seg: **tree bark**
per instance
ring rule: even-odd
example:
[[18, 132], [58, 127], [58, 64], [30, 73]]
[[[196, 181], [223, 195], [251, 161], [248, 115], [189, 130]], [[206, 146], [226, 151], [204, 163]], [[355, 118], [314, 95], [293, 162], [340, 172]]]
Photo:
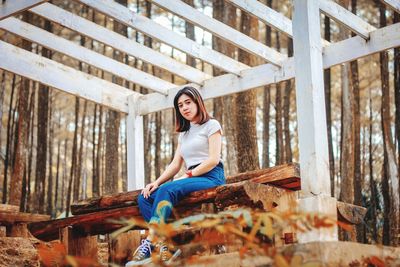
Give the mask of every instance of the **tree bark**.
[[81, 183], [82, 175], [82, 165], [83, 147], [83, 143], [85, 132], [85, 127], [86, 129], [85, 123], [87, 111], [87, 101], [83, 99], [84, 103], [84, 104], [82, 116], [81, 120], [80, 137], [79, 150], [78, 148], [77, 160], [74, 177], [75, 179], [74, 183], [74, 187], [73, 200], [75, 201], [79, 199], [80, 199]]
[[[22, 192], [22, 184], [26, 161], [27, 151], [27, 141], [26, 135], [27, 136], [29, 116], [28, 111], [28, 101], [30, 85], [29, 79], [23, 78], [19, 90], [18, 115], [18, 120], [17, 141], [15, 151], [15, 161], [10, 182], [10, 193], [9, 204], [14, 205], [20, 206], [21, 202]], [[31, 42], [24, 40], [22, 42], [22, 48], [27, 50], [31, 50]], [[31, 20], [31, 16], [29, 13], [25, 13], [24, 17], [24, 21], [28, 22]]]
[[54, 188], [53, 167], [53, 155], [54, 147], [53, 149], [54, 143], [54, 124], [52, 119], [53, 117], [53, 108], [52, 95], [50, 91], [49, 98], [49, 111], [48, 115], [49, 127], [49, 145], [48, 149], [49, 159], [49, 171], [47, 191], [47, 210], [46, 214], [52, 215], [54, 208], [54, 197], [52, 196], [55, 196], [53, 186]]
[[10, 99], [8, 116], [7, 127], [6, 146], [6, 150], [4, 164], [4, 177], [3, 181], [2, 198], [2, 202], [5, 203], [7, 202], [8, 188], [8, 170], [10, 163], [11, 153], [12, 133], [11, 122], [13, 118], [12, 114], [13, 112], [13, 102], [15, 90], [15, 82], [16, 78], [15, 74], [13, 74]]
[[[360, 125], [360, 92], [359, 77], [358, 64], [357, 60], [350, 62], [351, 73], [352, 87], [354, 103], [354, 113], [353, 117], [354, 125], [354, 173], [354, 204], [360, 206], [362, 205], [362, 191], [363, 179], [361, 171], [361, 161], [360, 154], [361, 156]], [[364, 225], [356, 225], [356, 236], [358, 242], [363, 242], [364, 236]], [[355, 15], [357, 12], [357, 0], [351, 0], [351, 10]]]
[[[395, 136], [396, 136], [398, 164], [398, 168], [400, 168], [400, 48], [396, 47], [395, 49], [394, 47], [394, 79], [395, 101], [395, 129], [396, 133]], [[400, 22], [400, 14], [395, 12], [394, 11], [394, 16], [393, 23], [397, 23]], [[400, 194], [400, 187], [399, 189], [399, 196]]]
[[[335, 161], [333, 151], [332, 131], [331, 104], [331, 69], [329, 68], [324, 70], [324, 79], [325, 97], [326, 101], [325, 105], [326, 109], [327, 129], [328, 139], [329, 161], [330, 172], [331, 190], [331, 196], [334, 197], [335, 195]], [[324, 39], [331, 42], [330, 23], [330, 18], [325, 15], [324, 20]]]
[[372, 90], [370, 87], [369, 92], [369, 163], [369, 173], [370, 193], [371, 191], [370, 198], [370, 214], [372, 222], [371, 228], [372, 234], [372, 239], [377, 243], [377, 204], [379, 200], [378, 195], [377, 186], [374, 178], [373, 159], [373, 145], [372, 141], [373, 131], [373, 121], [372, 100], [372, 96], [371, 92]]
[[[236, 99], [236, 132], [237, 161], [238, 167], [238, 171], [241, 172], [249, 170], [259, 169], [256, 124], [256, 90], [252, 90], [247, 92], [238, 93]], [[241, 17], [241, 23], [240, 28], [241, 32], [257, 40], [258, 38], [258, 20], [243, 11]], [[256, 65], [256, 58], [243, 50], [239, 50], [239, 61], [247, 65], [252, 66]]]
[[[344, 202], [349, 203], [354, 203], [354, 179], [353, 181], [354, 173], [354, 95], [351, 91], [352, 85], [350, 75], [350, 67], [348, 63], [341, 65], [342, 93], [342, 99], [341, 144], [341, 155], [340, 172], [341, 174], [340, 195], [339, 199]], [[354, 229], [350, 232], [340, 231], [343, 240], [350, 240], [355, 241], [356, 238]], [[342, 29], [341, 36], [343, 37], [347, 36]]]
[[[185, 33], [186, 37], [192, 40], [195, 40], [195, 36], [194, 25], [187, 21], [185, 21]], [[186, 64], [193, 67], [196, 67], [196, 60], [195, 58], [190, 56], [187, 53], [186, 55]], [[193, 7], [194, 7], [194, 1], [192, 0], [183, 0], [185, 3]]]
[[[381, 74], [382, 92], [381, 113], [382, 127], [384, 150], [384, 158], [385, 180], [387, 179], [389, 194], [389, 199], [388, 203], [390, 207], [385, 207], [385, 213], [388, 212], [390, 220], [389, 222], [390, 234], [390, 244], [396, 246], [399, 242], [400, 212], [400, 202], [398, 168], [395, 153], [395, 148], [393, 142], [391, 130], [390, 97], [388, 60], [388, 54], [386, 51], [380, 53], [380, 66]], [[386, 19], [386, 9], [384, 5], [379, 2], [380, 20], [380, 26], [383, 27], [387, 26]]]
[[67, 190], [66, 209], [66, 216], [70, 215], [69, 214], [70, 207], [72, 194], [72, 189], [73, 183], [75, 179], [74, 175], [75, 175], [76, 164], [77, 144], [78, 125], [79, 117], [79, 102], [80, 102], [78, 97], [76, 97], [75, 100], [75, 127], [73, 141], [71, 159], [71, 166], [70, 173]]
[[[118, 152], [119, 144], [120, 116], [119, 112], [109, 110], [107, 114], [106, 125], [106, 167], [105, 186], [104, 184], [105, 193], [113, 193], [118, 191], [119, 169], [119, 150]], [[114, 31], [123, 35], [123, 36], [127, 36], [127, 27], [116, 21], [114, 21], [113, 24]], [[121, 52], [114, 51], [113, 58], [123, 63], [124, 56]], [[117, 84], [122, 85], [123, 83], [122, 78], [113, 77], [113, 78]], [[117, 0], [116, 2], [124, 6], [127, 6], [127, 0]]]
[[[289, 80], [285, 82], [285, 87], [283, 103], [284, 104], [283, 109], [283, 121], [284, 119], [283, 130], [285, 139], [285, 143], [284, 147], [285, 151], [285, 163], [293, 162], [292, 161], [292, 154], [291, 143], [290, 126], [289, 128], [290, 122], [290, 109], [292, 86], [292, 80]], [[293, 56], [293, 42], [291, 38], [288, 38], [288, 56], [291, 57]]]

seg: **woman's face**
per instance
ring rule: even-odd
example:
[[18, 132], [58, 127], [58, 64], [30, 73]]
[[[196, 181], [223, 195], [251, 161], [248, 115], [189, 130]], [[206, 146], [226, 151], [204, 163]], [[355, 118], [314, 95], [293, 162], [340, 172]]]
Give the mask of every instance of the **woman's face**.
[[184, 94], [182, 94], [178, 99], [178, 107], [181, 114], [185, 119], [195, 123], [197, 119], [198, 112], [198, 108], [196, 104], [188, 95]]

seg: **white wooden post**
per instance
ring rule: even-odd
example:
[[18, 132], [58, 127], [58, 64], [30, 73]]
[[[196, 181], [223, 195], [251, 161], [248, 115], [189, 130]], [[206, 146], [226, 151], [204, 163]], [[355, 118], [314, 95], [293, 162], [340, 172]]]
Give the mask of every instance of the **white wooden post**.
[[139, 115], [139, 106], [138, 101], [140, 96], [136, 95], [129, 95], [128, 98], [128, 106], [127, 127], [126, 131], [127, 135], [127, 161], [128, 191], [144, 188], [144, 146], [143, 142], [144, 138], [143, 133], [143, 116]]
[[[294, 0], [293, 26], [295, 66], [297, 112], [301, 177], [302, 189], [300, 193], [299, 208], [300, 212], [311, 212], [331, 216], [337, 219], [336, 206], [336, 200], [330, 196], [329, 156], [328, 149], [323, 75], [322, 48], [320, 30], [320, 24], [319, 5], [318, 0]], [[324, 241], [337, 240], [337, 227], [332, 228], [312, 231], [298, 235], [299, 242]]]

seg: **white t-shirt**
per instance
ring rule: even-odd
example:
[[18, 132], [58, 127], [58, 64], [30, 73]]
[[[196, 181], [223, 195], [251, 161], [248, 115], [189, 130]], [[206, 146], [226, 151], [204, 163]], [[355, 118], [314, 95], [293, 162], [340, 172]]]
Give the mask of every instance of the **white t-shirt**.
[[180, 145], [180, 151], [183, 158], [187, 167], [187, 168], [201, 163], [209, 157], [209, 147], [208, 138], [213, 134], [221, 130], [222, 135], [222, 129], [220, 124], [216, 119], [211, 119], [202, 125], [191, 123], [191, 126], [189, 130], [185, 132], [181, 132], [179, 135], [178, 141]]

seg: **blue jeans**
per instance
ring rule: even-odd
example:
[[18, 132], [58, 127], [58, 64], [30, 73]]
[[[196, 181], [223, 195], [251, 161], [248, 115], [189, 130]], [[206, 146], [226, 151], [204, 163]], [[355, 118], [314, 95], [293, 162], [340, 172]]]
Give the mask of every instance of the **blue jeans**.
[[156, 223], [165, 222], [171, 214], [172, 208], [184, 197], [192, 192], [210, 188], [225, 184], [225, 177], [222, 163], [220, 163], [210, 171], [200, 176], [196, 177], [187, 178], [175, 181], [167, 182], [163, 184], [158, 188], [146, 199], [140, 194], [138, 197], [138, 202], [139, 208], [143, 217], [147, 222]]

